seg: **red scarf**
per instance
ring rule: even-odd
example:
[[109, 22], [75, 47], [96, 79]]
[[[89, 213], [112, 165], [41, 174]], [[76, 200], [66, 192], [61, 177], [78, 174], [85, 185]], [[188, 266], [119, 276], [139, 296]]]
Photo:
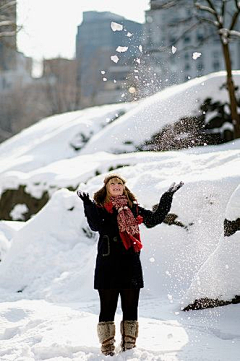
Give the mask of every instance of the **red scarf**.
[[142, 217], [138, 216], [135, 220], [133, 213], [128, 206], [128, 200], [126, 196], [122, 195], [123, 196], [111, 197], [110, 200], [111, 202], [107, 203], [104, 205], [107, 211], [111, 213], [113, 212], [113, 206], [118, 212], [117, 219], [120, 236], [124, 246], [127, 250], [132, 246], [135, 252], [139, 252], [142, 248], [142, 244], [140, 239], [140, 235], [139, 228], [138, 224], [142, 223]]

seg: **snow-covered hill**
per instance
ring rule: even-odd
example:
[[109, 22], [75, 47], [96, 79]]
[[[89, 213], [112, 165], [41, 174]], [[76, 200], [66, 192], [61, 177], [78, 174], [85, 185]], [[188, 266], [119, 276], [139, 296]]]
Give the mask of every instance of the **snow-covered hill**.
[[[211, 97], [215, 100], [227, 101], [228, 95], [225, 88], [220, 89], [225, 80], [225, 72], [219, 72], [195, 79], [180, 85], [170, 87], [148, 98], [136, 103], [109, 105], [69, 113], [46, 118], [0, 145], [0, 208], [5, 208], [6, 212], [0, 212], [0, 217], [18, 220], [27, 219], [41, 208], [52, 194], [61, 187], [76, 188], [80, 182], [84, 182], [95, 175], [126, 164], [134, 163], [133, 157], [124, 157], [124, 153], [135, 151], [138, 146], [147, 140], [167, 124], [176, 122], [182, 117], [198, 115], [200, 111], [199, 106], [207, 97]], [[235, 83], [240, 85], [240, 72], [235, 71]], [[27, 206], [17, 206], [23, 203]], [[119, 154], [119, 158], [112, 154]], [[10, 193], [2, 194], [9, 190]]]
[[[21, 361], [47, 360], [56, 361], [102, 360], [95, 330], [99, 308], [97, 294], [93, 289], [93, 275], [96, 252], [97, 235], [90, 231], [83, 213], [82, 204], [75, 192], [65, 188], [78, 187], [91, 194], [101, 187], [106, 172], [114, 168], [127, 179], [127, 185], [137, 195], [139, 202], [147, 208], [151, 208], [173, 181], [184, 181], [184, 187], [174, 195], [171, 213], [177, 217], [174, 225], [162, 224], [152, 229], [147, 229], [141, 224], [143, 247], [141, 255], [144, 273], [145, 287], [142, 291], [139, 308], [140, 332], [137, 349], [114, 356], [112, 360], [207, 361], [235, 361], [239, 358], [240, 338], [239, 325], [240, 319], [239, 304], [208, 310], [183, 312], [181, 308], [200, 297], [206, 296], [227, 300], [232, 298], [240, 289], [240, 272], [239, 267], [240, 235], [239, 231], [227, 239], [223, 235], [223, 224], [226, 217], [230, 220], [240, 216], [240, 209], [235, 205], [239, 196], [240, 172], [240, 140], [219, 146], [202, 147], [172, 152], [129, 152], [126, 147], [117, 149], [109, 134], [118, 134], [118, 144], [124, 144], [123, 133], [128, 132], [136, 140], [142, 141], [138, 135], [141, 124], [143, 133], [148, 136], [154, 129], [145, 132], [144, 121], [158, 118], [162, 99], [171, 106], [173, 114], [176, 103], [173, 99], [179, 99], [179, 108], [187, 113], [194, 111], [194, 104], [188, 106], [186, 101], [193, 102], [182, 95], [182, 106], [178, 86], [156, 95], [134, 105], [126, 104], [101, 107], [54, 117], [44, 120], [1, 145], [0, 150], [1, 178], [0, 183], [1, 191], [25, 185], [25, 191], [39, 199], [45, 190], [49, 191], [50, 198], [47, 204], [27, 222], [0, 221], [0, 245], [1, 249], [0, 278], [0, 358], [4, 361], [16, 360]], [[81, 138], [93, 136], [78, 152], [71, 145], [75, 135], [81, 133], [85, 134]], [[102, 129], [106, 116], [112, 119], [123, 110], [127, 113]], [[25, 205], [20, 203], [13, 213], [15, 219], [20, 219]], [[198, 79], [181, 86], [193, 86], [204, 87]], [[134, 133], [138, 110], [139, 130]], [[121, 313], [118, 309], [116, 321], [120, 323]], [[206, 85], [213, 77], [209, 76], [205, 81]], [[208, 85], [205, 89], [205, 96], [210, 90]], [[111, 151], [125, 151], [119, 155]], [[106, 145], [103, 149], [97, 147], [102, 144]], [[166, 118], [170, 108], [166, 108]], [[150, 117], [147, 109], [153, 112]]]

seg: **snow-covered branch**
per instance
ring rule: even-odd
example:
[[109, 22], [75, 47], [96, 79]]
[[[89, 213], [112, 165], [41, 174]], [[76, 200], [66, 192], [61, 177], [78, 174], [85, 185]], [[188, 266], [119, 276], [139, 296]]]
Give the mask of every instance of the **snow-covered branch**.
[[235, 0], [235, 4], [237, 9], [240, 9], [240, 1], [236, 0]]
[[216, 15], [216, 12], [214, 10], [207, 6], [202, 5], [199, 3], [195, 3], [195, 6], [200, 10], [206, 11], [214, 15]]
[[239, 31], [231, 30], [230, 29], [229, 33], [231, 36], [235, 36], [240, 37], [240, 32]]
[[198, 2], [195, 3], [195, 7], [200, 10], [204, 12], [206, 12], [214, 16], [216, 20], [214, 21], [213, 21], [209, 19], [204, 18], [203, 20], [209, 22], [218, 27], [222, 27], [223, 21], [223, 16], [218, 14], [214, 6], [211, 1], [207, 1], [209, 4], [209, 6], [206, 6], [202, 5]]

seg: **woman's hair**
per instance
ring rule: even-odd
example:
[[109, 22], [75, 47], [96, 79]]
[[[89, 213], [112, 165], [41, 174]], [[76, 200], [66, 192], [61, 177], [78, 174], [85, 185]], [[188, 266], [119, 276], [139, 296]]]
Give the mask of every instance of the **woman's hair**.
[[108, 193], [107, 186], [108, 182], [112, 179], [115, 178], [120, 179], [124, 186], [123, 194], [126, 195], [130, 207], [132, 207], [133, 200], [134, 201], [136, 201], [136, 197], [135, 196], [128, 188], [125, 184], [126, 183], [125, 179], [120, 176], [117, 174], [111, 174], [104, 178], [104, 185], [100, 190], [95, 193], [94, 194], [93, 198], [95, 201], [97, 205], [104, 206], [104, 203], [106, 203], [110, 201], [110, 197]]

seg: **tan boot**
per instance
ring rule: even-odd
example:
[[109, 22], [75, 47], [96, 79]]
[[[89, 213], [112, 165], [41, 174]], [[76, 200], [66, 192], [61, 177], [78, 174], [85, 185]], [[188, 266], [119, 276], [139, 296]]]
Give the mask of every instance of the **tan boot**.
[[136, 339], [138, 336], [138, 322], [136, 321], [132, 321], [124, 320], [126, 321], [121, 321], [120, 328], [121, 333], [122, 337], [121, 347], [123, 352], [124, 351], [129, 350], [135, 347], [136, 347]]
[[114, 345], [115, 339], [114, 340], [115, 332], [115, 325], [113, 321], [109, 321], [107, 322], [99, 322], [97, 326], [97, 331], [99, 339], [99, 341], [102, 345], [101, 348], [101, 352], [105, 355], [109, 355], [113, 356], [115, 347]]

